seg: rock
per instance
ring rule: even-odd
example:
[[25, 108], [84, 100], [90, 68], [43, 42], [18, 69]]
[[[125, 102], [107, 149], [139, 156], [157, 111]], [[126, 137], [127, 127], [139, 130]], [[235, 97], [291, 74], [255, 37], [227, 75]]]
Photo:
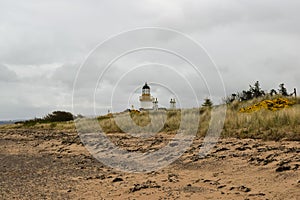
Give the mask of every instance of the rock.
[[286, 164], [290, 163], [292, 161], [288, 160], [283, 160], [285, 161], [281, 161], [278, 165], [279, 166], [284, 166]]
[[241, 186], [237, 189], [244, 192], [249, 192], [252, 190], [250, 188], [243, 186]]
[[275, 161], [277, 160], [273, 158], [271, 159], [266, 159], [263, 161], [263, 165], [266, 165], [274, 161]]
[[97, 179], [101, 179], [101, 180], [105, 179], [105, 175], [101, 174], [103, 175], [96, 175], [95, 178]]
[[276, 170], [276, 172], [280, 172], [287, 171], [291, 169], [291, 166], [279, 166]]
[[183, 191], [187, 193], [199, 193], [204, 191], [205, 190], [201, 187], [191, 186], [193, 185], [189, 184], [183, 188]]
[[251, 148], [246, 146], [247, 147], [241, 146], [243, 147], [238, 147], [234, 150], [243, 151], [244, 151], [248, 149], [252, 149]]
[[178, 182], [178, 175], [174, 174], [168, 174], [168, 181], [171, 182]]
[[288, 148], [288, 149], [283, 152], [285, 153], [300, 153], [300, 149], [295, 147], [290, 147], [292, 148]]
[[229, 148], [224, 147], [219, 149], [218, 149], [214, 152], [217, 153], [218, 152], [230, 150]]
[[254, 144], [252, 147], [252, 148], [256, 148], [260, 146], [262, 146], [262, 144], [256, 143], [258, 144]]
[[263, 148], [257, 148], [257, 151], [260, 152], [266, 152], [267, 150], [268, 149], [261, 147]]
[[173, 147], [178, 146], [178, 143], [174, 142], [172, 142], [168, 144], [170, 145], [168, 146]]
[[198, 155], [196, 155], [194, 156], [190, 159], [194, 162], [198, 161], [200, 159]]
[[152, 181], [148, 180], [147, 182], [140, 184], [134, 184], [134, 187], [130, 188], [129, 192], [132, 193], [138, 191], [142, 189], [153, 188], [158, 188], [162, 187], [155, 182], [156, 181]]
[[115, 178], [111, 181], [114, 182], [122, 182], [124, 180], [122, 178], [118, 177]]
[[226, 187], [226, 185], [221, 185], [216, 188], [220, 189]]
[[293, 170], [297, 170], [298, 169], [300, 165], [299, 164], [295, 164], [293, 168]]
[[221, 156], [219, 156], [218, 159], [222, 159], [222, 160], [227, 157], [224, 155]]
[[249, 194], [249, 196], [265, 196], [265, 194], [260, 192], [261, 193]]
[[236, 189], [243, 192], [250, 192], [251, 190], [251, 189], [247, 187], [242, 185], [243, 186], [235, 187], [230, 187], [229, 190], [233, 190]]

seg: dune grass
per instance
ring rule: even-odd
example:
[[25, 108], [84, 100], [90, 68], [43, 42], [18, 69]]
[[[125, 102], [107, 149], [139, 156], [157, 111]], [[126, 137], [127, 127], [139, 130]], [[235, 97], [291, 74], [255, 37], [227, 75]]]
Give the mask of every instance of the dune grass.
[[[240, 112], [241, 108], [253, 105], [263, 100], [272, 98], [270, 97], [265, 97], [244, 102], [233, 102], [227, 106], [226, 116], [224, 126], [220, 137], [253, 138], [267, 140], [291, 140], [300, 141], [300, 98], [290, 98], [296, 103], [292, 106], [274, 111], [266, 109], [258, 110], [254, 112], [244, 113]], [[212, 108], [206, 107], [199, 108], [176, 110], [142, 111], [144, 112], [135, 111], [111, 114], [100, 116], [97, 119], [102, 130], [107, 133], [130, 132], [155, 132], [164, 132], [170, 134], [175, 133], [179, 129], [193, 132], [197, 131], [197, 136], [202, 137], [206, 135], [211, 118], [211, 112]], [[0, 129], [29, 128], [36, 129], [67, 130], [76, 130], [75, 125], [73, 121], [66, 122], [38, 123], [33, 125], [27, 124], [28, 125], [17, 124], [0, 126]]]
[[73, 121], [69, 121], [65, 122], [56, 122], [38, 123], [29, 123], [23, 124], [19, 123], [15, 124], [8, 124], [2, 125], [0, 126], [0, 130], [3, 129], [39, 129], [56, 130], [74, 130], [75, 132], [75, 125]]
[[[253, 139], [273, 140], [277, 141], [283, 139], [300, 141], [300, 98], [296, 99], [292, 98], [291, 100], [295, 101], [294, 105], [287, 108], [280, 109], [273, 111], [267, 109], [263, 109], [248, 113], [238, 112], [243, 107], [253, 105], [268, 98], [264, 97], [265, 98], [255, 99], [251, 101], [243, 102], [234, 102], [227, 106], [226, 116], [224, 126], [220, 137], [255, 138]], [[198, 109], [194, 108], [195, 109], [177, 110], [170, 110], [165, 113], [157, 112], [156, 115], [160, 115], [164, 114], [167, 116], [163, 126], [159, 131], [160, 132], [175, 133], [180, 127], [181, 122], [185, 124], [183, 128], [188, 129], [195, 126], [192, 121], [198, 114], [200, 118], [197, 134], [200, 137], [206, 136], [211, 118], [211, 108], [202, 108]], [[109, 117], [103, 118], [99, 118], [100, 124], [105, 132], [122, 132], [114, 120], [112, 115]], [[147, 113], [147, 112], [136, 112], [130, 114], [134, 122], [139, 126], [143, 125], [144, 126], [151, 122]], [[186, 120], [190, 118], [191, 122], [186, 121]], [[185, 122], [181, 121], [185, 119]]]
[[277, 111], [272, 111], [264, 109], [249, 113], [240, 113], [237, 108], [236, 105], [231, 105], [228, 109], [223, 131], [222, 135], [225, 137], [252, 138], [268, 140], [279, 140], [283, 139], [300, 141], [300, 104], [295, 104], [289, 108], [285, 108]]

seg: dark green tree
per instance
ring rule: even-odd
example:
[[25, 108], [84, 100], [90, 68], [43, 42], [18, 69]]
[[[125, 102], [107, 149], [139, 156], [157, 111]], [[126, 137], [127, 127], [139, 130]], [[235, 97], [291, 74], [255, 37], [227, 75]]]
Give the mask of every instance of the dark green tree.
[[213, 105], [212, 101], [208, 98], [205, 98], [204, 100], [204, 104], [203, 102], [202, 107], [206, 107], [211, 108]]
[[240, 101], [245, 101], [253, 99], [253, 95], [251, 91], [249, 90], [247, 91], [243, 90], [242, 93], [239, 93], [239, 97]]
[[279, 86], [279, 91], [278, 89], [279, 93], [280, 94], [284, 96], [288, 96], [287, 90], [284, 85], [284, 83], [281, 83]]
[[260, 87], [259, 81], [256, 81], [254, 85], [255, 86], [251, 86], [250, 84], [250, 90], [249, 90], [252, 94], [253, 98], [256, 98], [261, 97], [265, 95], [265, 93]]
[[271, 89], [270, 94], [271, 96], [276, 95], [277, 95], [277, 91], [275, 89]]

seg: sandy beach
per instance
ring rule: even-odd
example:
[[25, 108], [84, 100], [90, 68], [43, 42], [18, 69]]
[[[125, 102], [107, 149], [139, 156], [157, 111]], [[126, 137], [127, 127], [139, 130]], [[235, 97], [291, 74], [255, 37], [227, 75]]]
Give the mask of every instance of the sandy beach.
[[[249, 139], [237, 139], [231, 138], [221, 139], [208, 156], [200, 160], [197, 153], [203, 139], [196, 138], [192, 146], [177, 160], [170, 165], [160, 170], [147, 173], [129, 173], [118, 171], [106, 166], [91, 156], [82, 144], [76, 132], [66, 131], [23, 129], [0, 130], [0, 199], [7, 199], [244, 199], [299, 199], [300, 193], [300, 143], [296, 141], [265, 141]], [[121, 133], [108, 135], [112, 140], [123, 148], [133, 151], [146, 151], [150, 149], [155, 150], [168, 143], [171, 135], [159, 134], [143, 142], [137, 142], [136, 138]]]

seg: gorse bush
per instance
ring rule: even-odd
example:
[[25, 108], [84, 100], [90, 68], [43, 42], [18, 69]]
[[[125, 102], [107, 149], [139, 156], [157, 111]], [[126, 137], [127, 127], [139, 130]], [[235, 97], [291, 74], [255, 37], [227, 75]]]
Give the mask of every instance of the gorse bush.
[[280, 109], [287, 108], [295, 104], [296, 103], [294, 100], [290, 100], [286, 98], [275, 98], [277, 99], [269, 100], [263, 100], [258, 103], [255, 104], [250, 106], [241, 108], [239, 111], [242, 112], [254, 112], [262, 109], [266, 109], [272, 111], [276, 111]]

